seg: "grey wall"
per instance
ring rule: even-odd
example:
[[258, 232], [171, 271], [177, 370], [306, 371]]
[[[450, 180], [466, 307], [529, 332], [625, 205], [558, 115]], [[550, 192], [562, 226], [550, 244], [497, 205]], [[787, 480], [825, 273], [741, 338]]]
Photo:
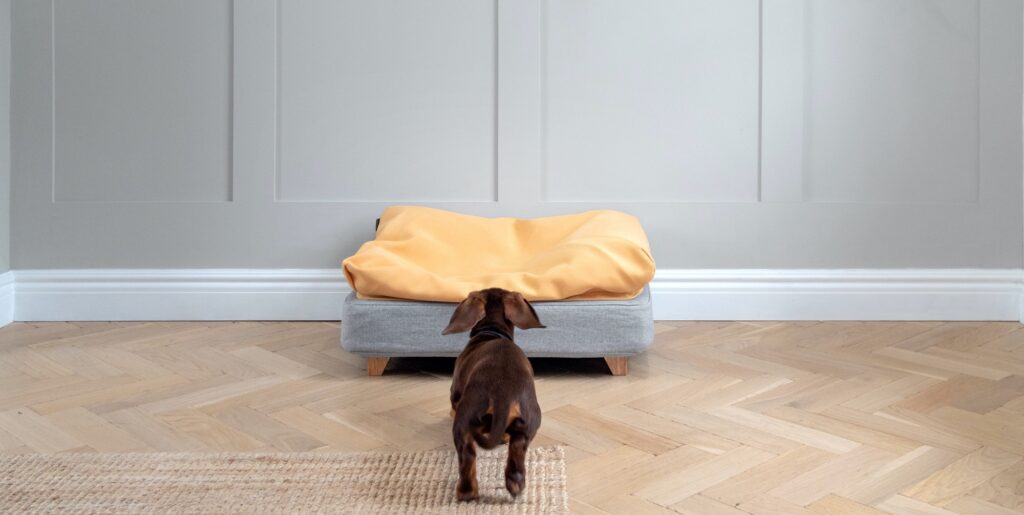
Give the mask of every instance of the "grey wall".
[[11, 164], [10, 139], [10, 116], [11, 50], [11, 0], [0, 0], [0, 274], [10, 269], [10, 222], [11, 218], [10, 195]]
[[534, 216], [601, 208], [623, 209], [642, 218], [662, 268], [1021, 267], [1022, 259], [1021, 141], [1022, 9], [1020, 0], [495, 0], [345, 0], [113, 0], [89, 2], [14, 0], [13, 264], [17, 268], [159, 267], [332, 267], [372, 235], [373, 219], [390, 203], [416, 203], [484, 215]]

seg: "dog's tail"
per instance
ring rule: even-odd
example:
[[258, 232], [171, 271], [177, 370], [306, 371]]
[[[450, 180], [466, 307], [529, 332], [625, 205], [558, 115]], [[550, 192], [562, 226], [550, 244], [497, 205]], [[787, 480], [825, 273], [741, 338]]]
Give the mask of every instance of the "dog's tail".
[[499, 399], [494, 402], [491, 412], [491, 425], [486, 435], [478, 433], [474, 435], [477, 443], [480, 447], [490, 450], [494, 448], [502, 443], [508, 420], [511, 407], [507, 401]]

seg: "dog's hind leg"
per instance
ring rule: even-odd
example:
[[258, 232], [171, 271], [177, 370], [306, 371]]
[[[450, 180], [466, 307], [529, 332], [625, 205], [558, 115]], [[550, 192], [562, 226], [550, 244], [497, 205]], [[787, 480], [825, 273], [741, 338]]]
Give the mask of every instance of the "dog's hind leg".
[[461, 392], [457, 391], [454, 383], [451, 390], [450, 398], [451, 408], [449, 416], [454, 419], [456, 413], [458, 404], [461, 397]]
[[470, 429], [457, 421], [453, 428], [453, 435], [459, 462], [459, 478], [456, 490], [457, 500], [462, 501], [470, 501], [478, 498], [478, 485], [476, 473], [476, 451], [474, 439]]
[[515, 433], [510, 436], [508, 451], [508, 459], [505, 472], [506, 484], [507, 489], [513, 497], [517, 497], [522, 491], [525, 485], [525, 457], [529, 442], [525, 434], [521, 433]]

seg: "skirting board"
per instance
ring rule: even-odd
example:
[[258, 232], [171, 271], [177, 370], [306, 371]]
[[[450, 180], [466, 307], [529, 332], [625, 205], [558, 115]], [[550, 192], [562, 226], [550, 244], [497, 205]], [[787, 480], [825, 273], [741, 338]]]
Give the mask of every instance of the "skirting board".
[[0, 273], [0, 328], [10, 323], [14, 320], [14, 273], [10, 271], [4, 273]]
[[1022, 270], [928, 269], [844, 269], [840, 270], [659, 270], [651, 284], [656, 319], [681, 320], [917, 320], [1014, 321], [1021, 319]]
[[[921, 269], [917, 270], [671, 270], [659, 270], [651, 284], [656, 320], [1017, 320], [1021, 319], [1022, 270]], [[281, 270], [244, 270], [240, 269], [92, 270], [27, 270], [14, 272], [14, 319], [19, 321], [160, 320], [339, 320], [343, 298], [350, 290], [339, 269]]]

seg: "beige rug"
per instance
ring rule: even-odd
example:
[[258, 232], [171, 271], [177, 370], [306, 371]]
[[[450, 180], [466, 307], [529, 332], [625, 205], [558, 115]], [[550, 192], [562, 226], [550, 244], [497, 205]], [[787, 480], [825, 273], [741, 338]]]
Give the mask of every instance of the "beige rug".
[[527, 482], [524, 494], [514, 501], [503, 488], [505, 449], [479, 453], [478, 467], [481, 501], [460, 504], [453, 499], [458, 466], [454, 450], [401, 453], [344, 453], [195, 454], [177, 453], [135, 454], [46, 454], [0, 455], [0, 513], [243, 513], [266, 512], [295, 513], [567, 513], [566, 474], [562, 448], [531, 448], [527, 458]]

